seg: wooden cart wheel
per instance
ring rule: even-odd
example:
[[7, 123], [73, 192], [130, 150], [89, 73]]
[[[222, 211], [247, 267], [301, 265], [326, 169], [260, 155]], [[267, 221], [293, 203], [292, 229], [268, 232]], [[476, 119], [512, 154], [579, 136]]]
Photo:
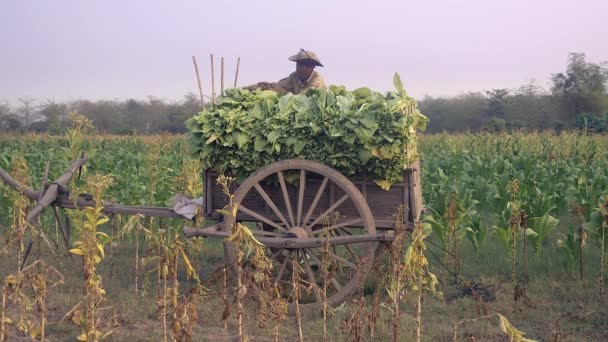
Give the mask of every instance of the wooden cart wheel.
[[[327, 302], [331, 305], [338, 305], [361, 286], [373, 263], [377, 242], [369, 241], [346, 244], [331, 244], [332, 237], [351, 235], [376, 235], [375, 221], [365, 199], [357, 187], [347, 178], [332, 168], [314, 161], [299, 159], [293, 159], [273, 163], [259, 170], [246, 179], [235, 192], [233, 201], [238, 210], [237, 216], [246, 215], [264, 225], [248, 225], [254, 235], [269, 238], [293, 238], [294, 242], [287, 248], [268, 248], [268, 254], [273, 262], [273, 277], [278, 285], [284, 287], [284, 291], [288, 296], [291, 292], [291, 278], [294, 259], [301, 270], [301, 278], [306, 282], [316, 284], [309, 298], [302, 298], [303, 305], [318, 305], [322, 303], [322, 291], [325, 282]], [[237, 264], [233, 244], [225, 241], [225, 261], [228, 266]], [[298, 240], [310, 238], [322, 238], [329, 242], [319, 247], [298, 246]], [[265, 202], [265, 210], [252, 210], [246, 206], [253, 200]], [[223, 229], [228, 232], [235, 222], [235, 217], [224, 217]], [[323, 261], [330, 270], [328, 278], [323, 276], [322, 266]], [[293, 186], [286, 181], [287, 176], [297, 177]], [[272, 186], [277, 190], [280, 186], [281, 191], [267, 191]], [[347, 211], [348, 215], [340, 214]]]

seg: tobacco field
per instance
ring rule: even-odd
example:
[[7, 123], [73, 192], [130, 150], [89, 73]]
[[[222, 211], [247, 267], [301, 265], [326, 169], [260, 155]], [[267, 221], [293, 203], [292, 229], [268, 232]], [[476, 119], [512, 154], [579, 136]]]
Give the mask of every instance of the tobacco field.
[[[407, 232], [370, 274], [359, 295], [340, 306], [323, 310], [305, 310], [295, 315], [288, 307], [292, 294], [263, 293], [264, 286], [244, 294], [225, 285], [221, 270], [223, 254], [222, 241], [200, 238], [188, 240], [181, 234], [186, 220], [105, 215], [98, 210], [68, 212], [72, 237], [66, 241], [50, 207], [35, 225], [23, 226], [22, 219], [30, 204], [6, 185], [0, 186], [0, 277], [2, 292], [1, 337], [8, 341], [19, 339], [76, 340], [190, 340], [231, 341], [245, 335], [251, 341], [298, 340], [300, 330], [304, 340], [353, 341], [414, 341], [418, 328], [424, 341], [526, 341], [599, 341], [608, 339], [605, 278], [608, 218], [608, 136], [568, 132], [560, 133], [440, 134], [419, 136], [425, 215], [418, 235]], [[55, 179], [84, 151], [88, 157], [79, 179], [73, 180], [69, 190], [117, 203], [147, 206], [166, 206], [178, 191], [194, 197], [202, 196], [201, 163], [190, 155], [185, 135], [125, 136], [95, 135], [86, 122], [77, 123], [65, 136], [32, 135], [0, 135], [0, 167], [34, 189], [39, 189], [47, 160], [51, 163], [48, 179]], [[244, 264], [251, 265], [253, 279], [260, 284], [265, 282], [264, 250], [243, 239]], [[400, 258], [415, 244], [414, 260]], [[413, 283], [409, 275], [419, 275], [429, 282]], [[304, 283], [301, 292], [310, 291]], [[438, 284], [430, 286], [435, 276]]]

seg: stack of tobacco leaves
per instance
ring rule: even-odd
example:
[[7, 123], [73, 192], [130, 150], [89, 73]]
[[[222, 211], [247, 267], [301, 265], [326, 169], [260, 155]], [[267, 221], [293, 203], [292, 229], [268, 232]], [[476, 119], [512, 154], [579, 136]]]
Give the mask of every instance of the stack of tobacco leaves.
[[288, 94], [281, 96], [273, 91], [250, 91], [238, 88], [230, 89], [212, 106], [187, 121], [186, 125], [190, 132], [190, 141], [193, 152], [202, 158], [203, 167], [229, 174], [241, 180], [259, 169], [276, 161], [295, 158], [303, 158], [317, 161], [334, 168], [351, 179], [361, 178], [364, 173], [382, 187], [387, 189], [392, 183], [401, 181], [403, 168], [418, 158], [416, 132], [425, 129], [428, 119], [418, 111], [415, 100], [406, 94], [399, 76], [395, 73], [394, 82], [396, 91], [382, 94], [363, 87], [349, 92], [343, 87], [330, 86], [328, 90], [310, 90], [298, 95]]

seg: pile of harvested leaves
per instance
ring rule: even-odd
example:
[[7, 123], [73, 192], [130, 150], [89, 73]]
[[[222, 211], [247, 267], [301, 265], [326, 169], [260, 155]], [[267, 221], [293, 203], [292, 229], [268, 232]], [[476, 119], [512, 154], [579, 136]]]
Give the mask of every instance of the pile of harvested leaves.
[[202, 157], [203, 167], [230, 174], [241, 180], [264, 166], [276, 161], [294, 158], [302, 158], [318, 161], [334, 168], [350, 178], [356, 178], [364, 173], [384, 188], [401, 179], [403, 168], [418, 157], [416, 131], [425, 129], [428, 119], [418, 111], [415, 100], [406, 94], [399, 76], [395, 73], [394, 82], [396, 90], [385, 94], [374, 92], [367, 88], [360, 88], [351, 92], [342, 87], [331, 86], [328, 90], [311, 90], [299, 95], [288, 94], [281, 96], [273, 91], [250, 91], [236, 88], [230, 89], [212, 106], [186, 122], [193, 151]]

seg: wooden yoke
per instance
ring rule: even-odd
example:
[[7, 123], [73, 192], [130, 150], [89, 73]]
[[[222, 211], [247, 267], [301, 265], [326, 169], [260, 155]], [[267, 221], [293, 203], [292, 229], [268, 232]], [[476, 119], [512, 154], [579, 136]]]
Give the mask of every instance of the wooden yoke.
[[51, 183], [47, 189], [43, 189], [36, 191], [26, 186], [21, 184], [10, 176], [7, 172], [0, 168], [0, 177], [3, 181], [14, 189], [27, 197], [31, 200], [37, 202], [37, 205], [29, 211], [26, 217], [26, 222], [32, 224], [45, 208], [56, 201], [59, 191], [59, 187], [66, 187], [75, 172], [83, 165], [86, 160], [86, 156], [83, 156], [72, 163], [72, 164], [58, 179]]
[[36, 206], [26, 215], [26, 222], [32, 224], [35, 220], [42, 212], [42, 211], [52, 203], [56, 201], [59, 193], [59, 188], [65, 188], [67, 184], [72, 178], [75, 172], [83, 165], [87, 158], [83, 154], [83, 156], [72, 163], [72, 164], [58, 179], [51, 183], [47, 189], [41, 189], [42, 195]]

